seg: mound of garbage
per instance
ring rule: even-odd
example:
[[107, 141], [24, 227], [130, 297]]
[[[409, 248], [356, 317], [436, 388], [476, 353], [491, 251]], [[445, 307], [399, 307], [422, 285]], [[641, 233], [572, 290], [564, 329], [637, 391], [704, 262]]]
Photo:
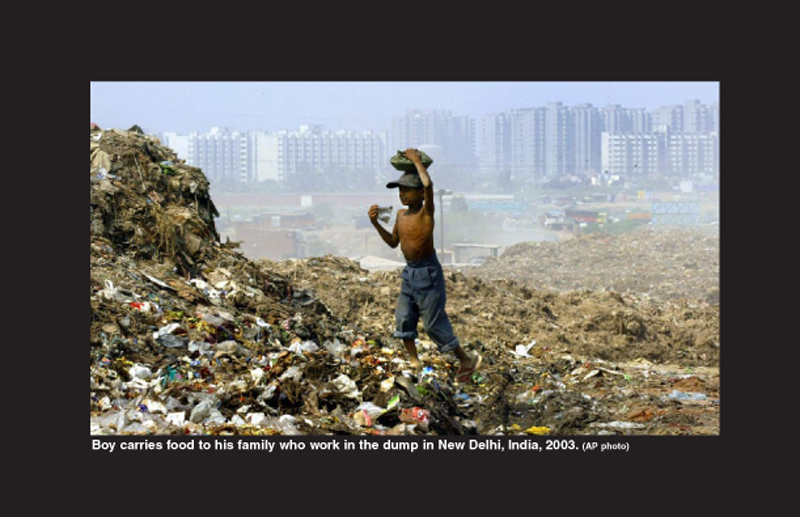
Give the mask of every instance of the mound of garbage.
[[456, 357], [440, 354], [422, 330], [418, 342], [423, 369], [412, 371], [404, 356], [402, 343], [393, 338], [394, 306], [400, 287], [399, 271], [369, 272], [347, 258], [330, 256], [276, 262], [247, 260], [232, 242], [221, 243], [213, 222], [217, 214], [203, 172], [180, 161], [175, 153], [135, 127], [127, 131], [90, 128], [90, 430], [91, 434], [236, 434], [240, 435], [375, 434], [387, 435], [532, 434], [719, 434], [719, 306], [704, 299], [657, 301], [645, 293], [582, 289], [564, 293], [540, 290], [518, 281], [474, 276], [447, 268], [448, 312], [464, 346], [484, 355], [483, 367], [465, 384], [455, 382]]
[[497, 258], [490, 258], [479, 267], [469, 271], [470, 275], [491, 279], [511, 279], [530, 287], [564, 292], [581, 289], [642, 293], [661, 300], [691, 299], [719, 303], [719, 263], [720, 251], [718, 234], [689, 227], [684, 228], [658, 229], [649, 227], [617, 235], [594, 233], [559, 242], [523, 242], [510, 246]]

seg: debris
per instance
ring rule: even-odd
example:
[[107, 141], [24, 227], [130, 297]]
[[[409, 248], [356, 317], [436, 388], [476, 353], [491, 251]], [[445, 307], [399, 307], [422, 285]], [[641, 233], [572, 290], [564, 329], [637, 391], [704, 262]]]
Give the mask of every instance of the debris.
[[[93, 434], [447, 434], [492, 434], [499, 432], [561, 435], [611, 433], [644, 434], [719, 434], [719, 305], [689, 285], [714, 286], [718, 270], [702, 261], [685, 257], [692, 249], [713, 256], [717, 244], [684, 234], [653, 236], [602, 236], [580, 243], [567, 241], [545, 251], [531, 244], [508, 249], [493, 265], [463, 271], [445, 268], [449, 312], [455, 330], [466, 350], [484, 357], [479, 375], [456, 389], [457, 358], [438, 351], [421, 327], [417, 345], [423, 369], [411, 372], [402, 343], [392, 336], [400, 279], [398, 270], [367, 271], [354, 261], [330, 255], [299, 260], [250, 261], [232, 246], [220, 244], [214, 220], [219, 215], [209, 195], [207, 177], [142, 132], [90, 127], [90, 429]], [[682, 258], [659, 279], [627, 264], [617, 273], [603, 261], [622, 252], [638, 257]], [[648, 281], [618, 284], [619, 277], [635, 273]], [[549, 271], [554, 282], [547, 289], [535, 282]], [[538, 264], [520, 260], [530, 252]], [[548, 257], [561, 257], [558, 267]]]

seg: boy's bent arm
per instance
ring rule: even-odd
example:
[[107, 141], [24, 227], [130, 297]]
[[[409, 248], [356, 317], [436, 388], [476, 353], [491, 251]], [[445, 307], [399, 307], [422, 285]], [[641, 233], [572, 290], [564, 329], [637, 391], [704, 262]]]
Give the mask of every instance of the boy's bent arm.
[[392, 248], [396, 248], [399, 243], [399, 239], [397, 227], [397, 221], [395, 221], [395, 225], [392, 233], [390, 233], [376, 220], [372, 220], [371, 222], [380, 235], [384, 242]]

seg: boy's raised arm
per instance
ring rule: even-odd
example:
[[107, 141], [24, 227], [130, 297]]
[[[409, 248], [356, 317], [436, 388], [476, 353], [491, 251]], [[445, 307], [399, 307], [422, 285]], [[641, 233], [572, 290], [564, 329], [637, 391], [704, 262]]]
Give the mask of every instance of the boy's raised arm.
[[426, 168], [421, 161], [421, 156], [417, 150], [412, 148], [404, 150], [404, 155], [413, 162], [418, 172], [424, 188], [424, 202], [423, 209], [427, 212], [432, 215], [435, 209], [434, 202], [433, 182]]

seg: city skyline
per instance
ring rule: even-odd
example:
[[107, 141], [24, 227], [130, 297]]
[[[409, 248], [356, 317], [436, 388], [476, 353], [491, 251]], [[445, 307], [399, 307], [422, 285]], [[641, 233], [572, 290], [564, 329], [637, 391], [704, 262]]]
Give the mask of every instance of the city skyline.
[[[599, 174], [694, 176], [712, 179], [719, 174], [718, 150], [719, 105], [708, 106], [693, 100], [645, 112], [645, 108], [629, 108], [613, 104], [602, 109], [582, 103], [572, 107], [556, 102], [544, 107], [513, 110], [482, 116], [477, 122], [470, 117], [454, 116], [447, 110], [409, 110], [405, 117], [394, 117], [391, 132], [331, 130], [321, 125], [301, 126], [300, 131], [252, 132], [214, 128], [211, 132], [186, 135], [171, 133], [160, 134], [163, 141], [190, 164], [201, 167], [212, 179], [226, 178], [237, 181], [288, 180], [297, 187], [300, 183], [313, 184], [336, 169], [361, 177], [370, 171], [377, 178], [388, 172], [388, 160], [394, 149], [414, 147], [434, 152], [442, 184], [456, 182], [461, 184], [488, 180], [505, 190], [527, 183], [575, 174], [587, 177]], [[358, 182], [371, 183], [366, 175]]]
[[336, 130], [385, 130], [391, 127], [392, 117], [402, 117], [410, 110], [448, 110], [454, 115], [478, 118], [487, 114], [560, 102], [566, 105], [589, 104], [600, 108], [613, 104], [651, 111], [663, 106], [679, 105], [688, 100], [697, 100], [704, 104], [719, 103], [720, 82], [649, 82], [90, 82], [90, 119], [101, 127], [129, 128], [135, 124], [152, 133], [168, 132], [185, 133], [206, 131], [213, 126], [245, 131], [273, 131], [317, 124]]

